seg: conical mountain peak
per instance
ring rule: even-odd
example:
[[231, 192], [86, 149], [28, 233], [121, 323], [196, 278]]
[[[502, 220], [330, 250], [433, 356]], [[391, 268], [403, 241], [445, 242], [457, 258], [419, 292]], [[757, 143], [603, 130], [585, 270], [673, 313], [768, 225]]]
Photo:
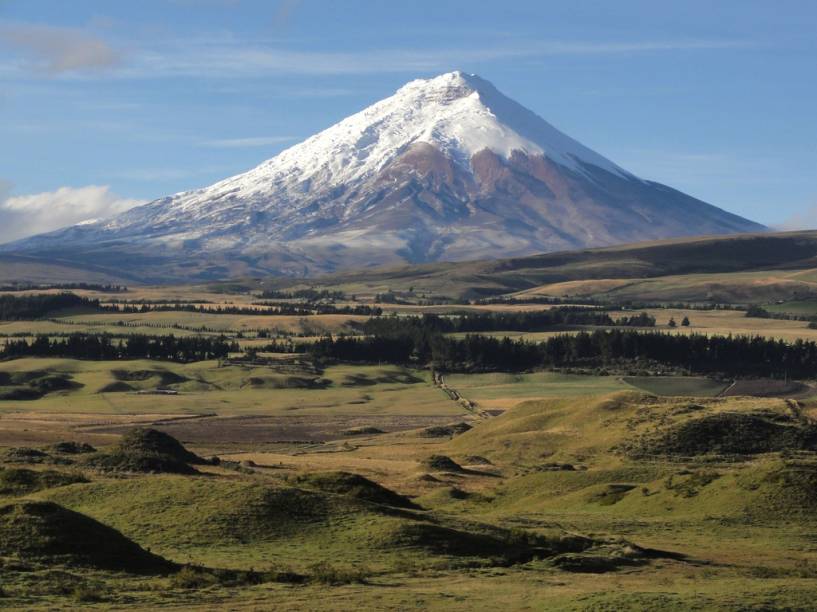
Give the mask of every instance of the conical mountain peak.
[[409, 82], [391, 95], [286, 150], [249, 171], [203, 188], [162, 198], [105, 221], [76, 226], [6, 246], [5, 251], [59, 254], [59, 258], [98, 264], [100, 252], [125, 253], [129, 266], [144, 253], [145, 261], [156, 261], [159, 253], [169, 261], [163, 270], [149, 266], [151, 279], [163, 281], [174, 276], [205, 278], [222, 275], [225, 269], [251, 274], [275, 273], [300, 274], [387, 263], [490, 258], [687, 235], [757, 231], [760, 226], [668, 188], [641, 180], [573, 139], [478, 76], [458, 71]]

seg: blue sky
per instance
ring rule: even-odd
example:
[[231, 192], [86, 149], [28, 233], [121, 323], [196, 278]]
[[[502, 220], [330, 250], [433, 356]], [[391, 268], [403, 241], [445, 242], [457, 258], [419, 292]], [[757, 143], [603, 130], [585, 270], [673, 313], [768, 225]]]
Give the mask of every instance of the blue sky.
[[138, 2], [0, 0], [0, 213], [0, 240], [126, 208], [138, 201], [208, 184], [242, 171], [377, 100], [387, 96], [406, 81], [458, 69], [478, 74], [570, 135], [642, 177], [663, 182], [719, 206], [767, 224], [794, 226], [817, 225], [817, 3], [809, 0], [607, 1], [361, 1], [142, 0]]

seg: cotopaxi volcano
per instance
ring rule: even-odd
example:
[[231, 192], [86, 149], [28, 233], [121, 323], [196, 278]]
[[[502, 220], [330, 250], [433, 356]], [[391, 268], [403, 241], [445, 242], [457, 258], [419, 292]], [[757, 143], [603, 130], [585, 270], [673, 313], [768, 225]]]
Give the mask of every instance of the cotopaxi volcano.
[[477, 76], [453, 71], [431, 79], [412, 81], [385, 99], [269, 159], [252, 170], [201, 189], [164, 197], [107, 220], [86, 223], [5, 245], [3, 251], [76, 264], [127, 269], [130, 274], [149, 281], [222, 277], [243, 274], [312, 274], [348, 268], [390, 264], [505, 257], [689, 235], [762, 231], [762, 226], [657, 183], [641, 179], [575, 141]]

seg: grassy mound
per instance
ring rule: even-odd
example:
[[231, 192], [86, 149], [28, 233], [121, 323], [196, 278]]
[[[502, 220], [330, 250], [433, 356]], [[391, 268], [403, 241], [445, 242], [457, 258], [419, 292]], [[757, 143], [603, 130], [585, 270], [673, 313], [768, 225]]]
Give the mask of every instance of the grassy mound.
[[36, 389], [27, 387], [13, 387], [0, 390], [0, 400], [15, 401], [27, 401], [40, 399], [45, 394]]
[[466, 465], [471, 465], [492, 466], [493, 464], [490, 460], [485, 457], [478, 455], [470, 455], [465, 458], [464, 463]]
[[174, 475], [162, 475], [150, 478], [137, 478], [93, 483], [45, 492], [42, 496], [116, 527], [131, 537], [152, 547], [193, 545], [206, 547], [228, 544], [245, 544], [305, 534], [311, 527], [322, 524], [330, 517], [360, 511], [361, 505], [356, 500], [293, 487], [275, 487], [243, 480], [190, 478]]
[[627, 493], [636, 488], [636, 486], [631, 484], [608, 484], [602, 489], [593, 493], [588, 500], [592, 503], [596, 503], [600, 505], [613, 505], [622, 500]]
[[0, 507], [0, 555], [45, 563], [125, 571], [133, 573], [166, 573], [175, 568], [171, 563], [146, 551], [117, 531], [90, 518], [51, 502], [33, 502], [29, 501], [10, 504]]
[[783, 520], [791, 518], [801, 519], [813, 517], [817, 511], [817, 464], [813, 461], [779, 461], [765, 469], [752, 469], [738, 478], [738, 486], [752, 493], [753, 500], [747, 511], [751, 514]]
[[133, 386], [123, 381], [117, 381], [108, 384], [100, 388], [97, 392], [100, 393], [111, 393], [132, 392], [136, 390]]
[[115, 451], [114, 452], [101, 454], [91, 458], [86, 462], [88, 466], [106, 472], [141, 473], [150, 473], [159, 474], [163, 473], [193, 475], [199, 472], [187, 463], [175, 459], [166, 455], [145, 453], [126, 453]]
[[149, 428], [136, 428], [123, 435], [117, 448], [124, 453], [145, 453], [166, 455], [183, 462], [195, 464], [201, 464], [206, 463], [203, 459], [185, 448], [176, 438], [158, 430]]
[[698, 398], [692, 403], [689, 398], [659, 397], [630, 392], [620, 392], [609, 395], [527, 401], [451, 440], [445, 446], [454, 456], [483, 455], [496, 462], [520, 465], [535, 469], [545, 457], [548, 463], [590, 467], [597, 463], [618, 462], [625, 458], [640, 460], [653, 456], [673, 458], [718, 455], [753, 456], [761, 453], [817, 449], [817, 426], [802, 415], [808, 414], [809, 406], [798, 406], [786, 399], [745, 397], [731, 398]]
[[383, 542], [384, 546], [399, 548], [420, 548], [439, 555], [470, 557], [487, 557], [506, 560], [518, 560], [523, 557], [532, 557], [532, 549], [523, 542], [515, 542], [492, 535], [456, 529], [429, 523], [411, 523], [400, 525], [391, 532]]
[[424, 506], [431, 508], [438, 508], [448, 506], [454, 504], [460, 504], [467, 501], [482, 500], [482, 496], [464, 490], [455, 486], [447, 486], [443, 487], [436, 487], [430, 492], [418, 498]]
[[324, 472], [299, 476], [296, 480], [297, 485], [317, 489], [325, 492], [348, 496], [357, 499], [388, 506], [410, 509], [415, 509], [419, 507], [405, 497], [362, 476], [346, 472]]
[[189, 380], [188, 378], [171, 371], [158, 369], [152, 370], [133, 370], [115, 369], [110, 371], [117, 381], [132, 382], [144, 382], [156, 378], [158, 386], [166, 386], [176, 384], [183, 383]]
[[332, 381], [322, 378], [299, 376], [253, 376], [249, 377], [242, 382], [240, 388], [271, 389], [319, 389], [326, 388]]
[[568, 553], [578, 553], [601, 544], [598, 540], [566, 534], [555, 527], [550, 535], [540, 535], [520, 530], [509, 530], [474, 522], [459, 520], [365, 501], [351, 495], [331, 493], [313, 488], [313, 484], [328, 481], [333, 487], [346, 479], [319, 474], [303, 487], [262, 485], [248, 479], [194, 478], [163, 476], [89, 483], [42, 492], [40, 496], [95, 518], [118, 529], [131, 538], [170, 559], [234, 568], [257, 567], [272, 558], [299, 572], [322, 560], [331, 559], [333, 564], [376, 567], [381, 570], [400, 566], [403, 561], [423, 565], [509, 565], [535, 559], [545, 559]]
[[464, 468], [448, 456], [436, 454], [429, 457], [423, 462], [423, 466], [429, 470], [441, 472], [461, 472], [465, 471]]
[[361, 427], [352, 428], [341, 431], [341, 433], [346, 436], [371, 435], [377, 435], [386, 433], [386, 432], [376, 427], [370, 426], [363, 426]]
[[414, 384], [422, 382], [423, 379], [406, 370], [384, 370], [375, 374], [361, 373], [347, 374], [342, 380], [341, 385], [346, 387], [363, 386], [371, 386], [379, 384]]
[[817, 449], [817, 426], [779, 413], [760, 411], [752, 413], [722, 412], [682, 421], [656, 433], [643, 436], [627, 446], [626, 453], [634, 458], [661, 455], [692, 456], [709, 454], [752, 455], [761, 453]]
[[44, 471], [38, 471], [21, 468], [0, 470], [0, 495], [24, 495], [37, 491], [77, 483], [89, 482], [80, 475], [48, 470]]
[[525, 401], [496, 417], [483, 422], [461, 435], [455, 436], [447, 446], [450, 451], [462, 456], [479, 455], [498, 463], [509, 463], [531, 466], [541, 464], [543, 458], [566, 463], [576, 463], [578, 453], [586, 460], [593, 456], [608, 453], [611, 445], [631, 434], [627, 422], [639, 409], [642, 402], [655, 400], [634, 392], [622, 392], [603, 396], [589, 396]]
[[603, 573], [616, 570], [623, 567], [627, 567], [644, 565], [657, 558], [681, 560], [685, 557], [679, 554], [651, 549], [646, 549], [627, 542], [607, 542], [595, 545], [583, 551], [560, 554], [553, 559], [553, 564], [563, 570], [580, 573]]
[[51, 448], [54, 452], [64, 454], [83, 454], [96, 452], [95, 448], [89, 444], [72, 441], [62, 441], [53, 445]]
[[7, 449], [3, 456], [3, 460], [7, 463], [17, 463], [36, 464], [50, 462], [51, 458], [48, 453], [39, 449], [24, 447], [15, 447]]
[[403, 548], [420, 549], [432, 554], [453, 557], [480, 559], [490, 564], [499, 565], [507, 565], [526, 562], [536, 558], [550, 558], [560, 554], [583, 552], [597, 543], [582, 536], [567, 535], [543, 536], [520, 530], [508, 530], [480, 524], [466, 524], [455, 528], [429, 522], [415, 522], [398, 525], [386, 534], [381, 545], [390, 548], [399, 549]]
[[49, 393], [57, 391], [67, 391], [82, 388], [82, 384], [74, 381], [70, 375], [62, 373], [55, 373], [42, 370], [21, 372], [0, 372], [0, 400], [16, 400], [21, 401], [38, 399]]
[[433, 426], [422, 429], [421, 436], [434, 438], [441, 437], [452, 437], [466, 432], [473, 428], [472, 426], [464, 422], [460, 422], [447, 425], [439, 426]]
[[100, 454], [87, 460], [90, 466], [107, 471], [192, 474], [197, 472], [190, 464], [205, 464], [205, 460], [189, 451], [175, 438], [163, 432], [148, 428], [136, 428], [123, 435], [118, 445], [109, 453]]

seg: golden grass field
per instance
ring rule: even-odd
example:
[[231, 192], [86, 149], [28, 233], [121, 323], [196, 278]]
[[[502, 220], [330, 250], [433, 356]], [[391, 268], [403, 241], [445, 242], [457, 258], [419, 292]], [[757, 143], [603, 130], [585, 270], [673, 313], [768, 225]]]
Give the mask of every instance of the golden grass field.
[[[817, 398], [813, 380], [797, 381], [797, 386], [649, 373], [532, 371], [514, 374], [493, 372], [445, 374], [443, 390], [429, 369], [389, 365], [314, 364], [301, 356], [280, 354], [255, 363], [236, 360], [184, 363], [144, 360], [96, 361], [56, 358], [0, 360], [0, 374], [6, 382], [54, 376], [72, 383], [33, 399], [0, 399], [0, 608], [31, 610], [120, 609], [448, 610], [814, 610], [817, 572], [817, 455]], [[351, 333], [362, 318], [348, 315], [269, 316], [150, 311], [138, 314], [61, 313], [50, 320], [0, 322], [0, 336], [73, 333], [216, 334], [239, 340], [243, 349], [269, 342], [255, 333], [300, 334], [294, 341], [307, 343], [324, 333]], [[744, 272], [721, 275], [680, 275], [658, 279], [576, 281], [529, 290], [542, 295], [620, 295], [677, 296], [718, 285], [732, 297], [766, 295], [762, 277]], [[748, 318], [738, 309], [649, 308], [660, 332], [759, 335], [788, 341], [817, 338], [805, 321]], [[107, 528], [174, 565], [174, 569], [140, 573], [109, 568], [101, 558], [75, 556], [81, 540], [38, 513], [54, 506], [80, 514], [90, 542], [113, 537]], [[145, 469], [115, 467], [136, 451], [121, 446], [135, 427], [153, 428], [172, 436], [205, 461], [176, 472], [162, 464]], [[257, 296], [221, 293], [204, 286], [136, 287], [115, 298], [249, 305]], [[425, 306], [415, 303], [380, 305], [389, 314], [550, 308], [535, 304]], [[814, 282], [812, 271], [768, 275], [770, 292]], [[808, 296], [758, 302], [777, 312], [810, 313]], [[54, 450], [62, 440], [94, 445], [87, 455]], [[493, 335], [542, 339], [571, 329], [545, 332], [497, 332]], [[20, 553], [20, 537], [41, 552]], [[79, 292], [105, 300], [107, 293]]]

